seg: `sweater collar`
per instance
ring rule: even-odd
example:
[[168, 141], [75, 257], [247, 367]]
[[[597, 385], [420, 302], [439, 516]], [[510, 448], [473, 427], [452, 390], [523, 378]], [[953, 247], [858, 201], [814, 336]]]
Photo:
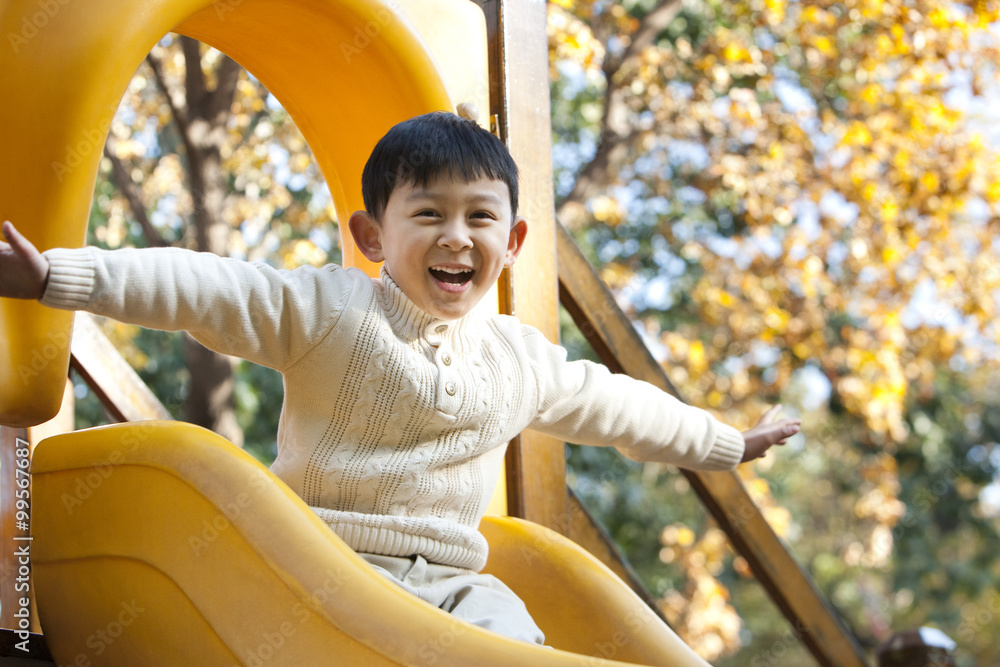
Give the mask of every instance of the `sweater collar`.
[[470, 327], [470, 321], [476, 317], [476, 310], [456, 320], [442, 320], [427, 313], [414, 304], [405, 294], [388, 273], [383, 265], [380, 270], [380, 276], [382, 287], [382, 303], [385, 314], [394, 332], [401, 338], [408, 340], [424, 338], [435, 344], [442, 339], [446, 338], [456, 342], [464, 337], [463, 332]]

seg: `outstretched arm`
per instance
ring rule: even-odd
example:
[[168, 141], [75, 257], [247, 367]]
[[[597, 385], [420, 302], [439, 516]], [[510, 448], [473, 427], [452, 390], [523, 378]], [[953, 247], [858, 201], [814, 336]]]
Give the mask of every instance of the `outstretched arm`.
[[779, 404], [770, 408], [761, 418], [757, 425], [743, 433], [745, 444], [745, 449], [742, 462], [746, 462], [763, 456], [771, 446], [778, 444], [782, 445], [786, 443], [787, 439], [799, 432], [801, 420], [795, 419], [784, 419], [776, 422], [777, 417], [783, 407]]
[[33, 245], [17, 231], [11, 222], [5, 221], [2, 225], [2, 232], [7, 242], [0, 241], [0, 297], [27, 299], [39, 299], [43, 295], [49, 271], [48, 261]]

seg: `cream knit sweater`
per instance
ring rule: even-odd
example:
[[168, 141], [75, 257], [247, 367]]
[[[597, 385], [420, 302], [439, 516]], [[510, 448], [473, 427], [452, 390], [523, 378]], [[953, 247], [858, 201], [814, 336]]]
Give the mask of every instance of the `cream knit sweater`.
[[570, 442], [617, 447], [630, 458], [708, 470], [733, 468], [741, 459], [744, 445], [741, 433], [653, 387], [589, 362], [567, 362], [565, 350], [512, 317], [471, 314], [454, 321], [437, 320], [415, 307], [386, 273], [377, 281], [354, 269], [304, 267], [290, 271], [176, 249], [102, 251], [86, 248], [49, 250], [50, 274], [42, 303], [56, 308], [84, 310], [154, 329], [187, 330], [209, 348], [275, 368], [283, 374], [285, 395], [272, 471], [287, 484], [356, 551], [401, 556], [420, 554], [429, 561], [478, 571], [486, 564], [487, 544], [477, 529], [500, 471], [507, 441], [529, 427]]

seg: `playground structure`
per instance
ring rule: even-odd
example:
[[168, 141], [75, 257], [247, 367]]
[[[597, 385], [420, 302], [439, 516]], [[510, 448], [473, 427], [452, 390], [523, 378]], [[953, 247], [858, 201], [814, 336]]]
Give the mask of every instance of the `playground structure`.
[[[510, 445], [497, 513], [482, 523], [492, 551], [488, 567], [521, 594], [557, 652], [526, 645], [465, 625], [396, 589], [371, 571], [286, 488], [250, 457], [200, 429], [178, 423], [126, 424], [74, 433], [66, 376], [71, 362], [121, 422], [170, 418], [86, 318], [24, 302], [0, 301], [0, 408], [4, 539], [0, 585], [5, 653], [74, 664], [81, 655], [94, 664], [314, 664], [319, 657], [340, 656], [343, 664], [674, 664], [704, 665], [642, 600], [643, 590], [566, 487], [563, 443], [527, 431]], [[675, 392], [608, 292], [553, 215], [544, 3], [533, 0], [168, 0], [58, 1], [0, 0], [0, 33], [22, 36], [0, 55], [0, 88], [13, 103], [0, 109], [2, 127], [21, 129], [0, 135], [0, 218], [14, 220], [39, 248], [82, 245], [101, 148], [124, 88], [149, 48], [170, 30], [199, 39], [232, 56], [264, 83], [294, 117], [329, 182], [340, 220], [360, 207], [360, 171], [374, 142], [394, 123], [420, 113], [466, 105], [505, 140], [523, 172], [522, 210], [532, 223], [532, 234], [516, 270], [506, 273], [498, 287], [497, 306], [557, 339], [557, 302], [563, 303], [608, 367]], [[697, 493], [817, 660], [826, 665], [865, 665], [864, 654], [758, 512], [735, 474], [685, 472]], [[39, 446], [32, 464], [31, 529], [17, 528], [18, 451], [60, 432]], [[16, 591], [18, 545], [30, 545], [34, 602], [25, 608]], [[88, 637], [116, 621], [121, 635], [95, 649]], [[366, 267], [348, 237], [343, 242], [345, 263]], [[19, 636], [19, 609], [29, 609], [30, 639]], [[345, 104], [348, 90], [367, 104]], [[191, 535], [207, 548], [192, 548]], [[632, 591], [607, 568], [629, 581]]]

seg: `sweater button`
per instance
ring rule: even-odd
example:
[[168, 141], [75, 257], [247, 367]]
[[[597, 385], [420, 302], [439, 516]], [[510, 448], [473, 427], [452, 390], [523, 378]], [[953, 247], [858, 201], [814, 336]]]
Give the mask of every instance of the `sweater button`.
[[446, 383], [445, 388], [446, 393], [450, 396], [455, 396], [457, 389], [455, 383], [451, 381]]
[[452, 361], [451, 357], [448, 353], [444, 353], [441, 359], [442, 363], [446, 366], [450, 366]]
[[446, 332], [448, 328], [448, 326], [444, 324], [440, 324], [442, 325], [439, 325], [434, 329], [435, 333], [442, 334]]

